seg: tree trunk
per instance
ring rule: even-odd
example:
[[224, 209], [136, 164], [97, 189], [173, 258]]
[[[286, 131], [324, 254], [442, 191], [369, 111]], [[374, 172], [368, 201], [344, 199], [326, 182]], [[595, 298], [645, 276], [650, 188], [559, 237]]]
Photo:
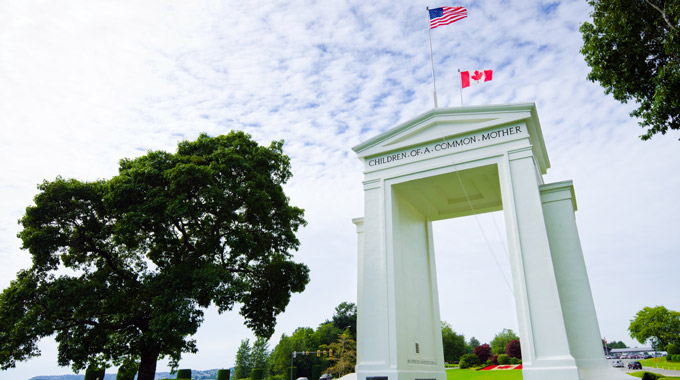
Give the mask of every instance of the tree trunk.
[[154, 380], [155, 376], [156, 369], [158, 356], [158, 352], [152, 352], [152, 350], [142, 350], [140, 360], [140, 362], [137, 380]]

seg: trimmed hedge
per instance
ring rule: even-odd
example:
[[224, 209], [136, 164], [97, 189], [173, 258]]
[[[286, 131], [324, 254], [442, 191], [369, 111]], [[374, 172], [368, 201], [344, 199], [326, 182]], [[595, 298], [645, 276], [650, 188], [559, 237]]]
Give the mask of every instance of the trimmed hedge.
[[322, 365], [314, 365], [312, 366], [311, 379], [314, 380], [318, 380], [320, 377], [322, 373], [323, 367]]
[[191, 379], [191, 369], [180, 369], [177, 371], [177, 375], [176, 379]]
[[296, 379], [297, 371], [297, 367], [293, 366], [294, 367], [287, 367], [287, 375], [291, 376], [290, 377], [290, 380], [294, 380]]
[[263, 369], [255, 368], [251, 370], [250, 379], [253, 380], [262, 380], [264, 377], [264, 373]]
[[219, 369], [217, 372], [217, 380], [229, 380], [230, 378], [230, 370], [228, 369]]

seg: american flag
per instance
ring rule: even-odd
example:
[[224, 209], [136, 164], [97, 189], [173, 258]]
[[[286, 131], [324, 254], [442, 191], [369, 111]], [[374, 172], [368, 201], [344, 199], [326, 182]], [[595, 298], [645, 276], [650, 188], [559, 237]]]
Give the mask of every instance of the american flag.
[[429, 9], [430, 21], [430, 28], [433, 29], [439, 26], [443, 25], [447, 25], [467, 17], [467, 9], [463, 7], [459, 6], [457, 7], [442, 7], [434, 9]]

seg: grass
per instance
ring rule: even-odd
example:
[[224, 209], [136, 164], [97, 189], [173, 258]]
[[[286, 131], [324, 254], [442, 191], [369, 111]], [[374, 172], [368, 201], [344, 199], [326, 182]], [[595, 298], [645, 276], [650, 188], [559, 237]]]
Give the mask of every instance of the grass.
[[665, 357], [660, 357], [662, 358], [658, 358], [658, 363], [653, 359], [644, 359], [640, 361], [643, 366], [656, 368], [660, 368], [676, 370], [680, 370], [680, 362], [667, 362]]
[[521, 370], [508, 370], [486, 371], [479, 371], [467, 369], [452, 369], [446, 371], [447, 376], [447, 380], [521, 380], [523, 379]]
[[[650, 371], [639, 371], [635, 372], [627, 373], [631, 376], [637, 377], [638, 378], [642, 378], [645, 372], [652, 372]], [[680, 377], [661, 377], [663, 378], [659, 378], [659, 380], [664, 379], [680, 379]]]

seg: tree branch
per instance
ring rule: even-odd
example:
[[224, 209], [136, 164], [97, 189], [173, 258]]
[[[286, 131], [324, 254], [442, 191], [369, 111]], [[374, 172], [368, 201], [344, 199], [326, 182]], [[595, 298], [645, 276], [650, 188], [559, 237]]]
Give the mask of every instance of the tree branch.
[[646, 4], [647, 3], [659, 12], [660, 12], [663, 18], [666, 23], [673, 31], [678, 32], [677, 28], [671, 23], [665, 11], [665, 9], [661, 9], [660, 7], [653, 3], [649, 0], [645, 0]]

